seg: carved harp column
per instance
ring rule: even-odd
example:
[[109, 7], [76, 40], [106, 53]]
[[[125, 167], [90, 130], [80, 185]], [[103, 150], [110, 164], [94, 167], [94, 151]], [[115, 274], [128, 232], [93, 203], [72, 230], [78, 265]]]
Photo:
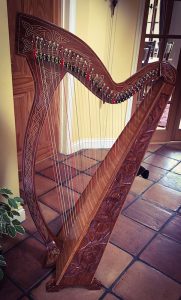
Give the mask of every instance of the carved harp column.
[[[151, 138], [174, 87], [176, 76], [176, 71], [170, 64], [157, 62], [146, 66], [124, 82], [118, 84], [114, 82], [101, 61], [88, 45], [74, 35], [54, 25], [31, 16], [21, 14], [17, 15], [16, 35], [16, 54], [25, 56], [31, 70], [35, 85], [35, 96], [26, 131], [23, 154], [23, 181], [25, 197], [32, 217], [44, 241], [48, 251], [47, 260], [48, 266], [56, 262], [56, 275], [53, 281], [49, 282], [47, 286], [47, 291], [55, 291], [68, 286], [83, 286], [89, 288], [100, 288], [101, 284], [94, 279], [94, 275], [112, 231], [114, 225], [135, 177]], [[114, 106], [130, 98], [133, 94], [141, 92], [143, 100], [127, 125], [120, 135], [75, 205], [69, 211], [57, 237], [49, 229], [41, 213], [37, 200], [34, 184], [36, 150], [41, 130], [49, 109], [54, 91], [67, 72], [69, 72], [102, 101]]]

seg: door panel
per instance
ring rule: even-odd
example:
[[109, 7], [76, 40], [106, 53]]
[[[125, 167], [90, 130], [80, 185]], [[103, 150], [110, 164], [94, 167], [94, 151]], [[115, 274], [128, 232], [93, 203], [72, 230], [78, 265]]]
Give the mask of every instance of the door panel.
[[[12, 67], [13, 90], [14, 98], [15, 120], [16, 129], [17, 145], [18, 158], [19, 170], [21, 169], [21, 162], [23, 143], [26, 125], [31, 108], [33, 100], [34, 94], [34, 83], [32, 77], [31, 72], [25, 58], [16, 55], [14, 43], [15, 43], [15, 32], [16, 12], [22, 12], [36, 16], [59, 25], [60, 23], [59, 15], [60, 15], [60, 0], [38, 0], [7, 0], [10, 41], [10, 47]], [[52, 148], [50, 142], [51, 140], [50, 135], [48, 132], [48, 125], [45, 121], [45, 125], [42, 132], [39, 146], [38, 150], [37, 161], [39, 161], [51, 155], [52, 153]], [[54, 128], [56, 144], [58, 145], [59, 115], [56, 113], [59, 112], [59, 93], [60, 92], [56, 91], [51, 109], [54, 116]]]

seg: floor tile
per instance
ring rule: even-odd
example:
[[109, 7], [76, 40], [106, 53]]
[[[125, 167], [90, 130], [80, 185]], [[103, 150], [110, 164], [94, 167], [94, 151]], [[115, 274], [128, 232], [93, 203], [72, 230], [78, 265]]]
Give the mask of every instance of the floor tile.
[[53, 181], [42, 176], [36, 175], [35, 176], [35, 187], [37, 196], [39, 196], [47, 192], [57, 186], [56, 182]]
[[158, 154], [165, 156], [169, 158], [172, 158], [176, 160], [181, 160], [181, 148], [180, 150], [178, 149], [174, 149], [172, 146], [172, 148], [168, 146], [165, 146], [163, 147], [156, 152]]
[[0, 282], [0, 299], [5, 300], [15, 300], [19, 298], [22, 294], [23, 292], [17, 287], [6, 277], [3, 277], [5, 278], [1, 281]]
[[106, 300], [116, 300], [120, 299], [118, 298], [112, 294], [110, 293], [108, 293], [108, 295], [107, 293], [103, 299]]
[[69, 158], [65, 161], [63, 162], [67, 165], [76, 169], [80, 171], [84, 171], [89, 168], [98, 163], [97, 162], [97, 161], [93, 159], [91, 159], [80, 154], [79, 154], [75, 156], [73, 156]]
[[59, 184], [63, 183], [63, 182], [72, 178], [78, 174], [78, 171], [75, 169], [68, 166], [63, 163], [60, 163], [56, 165], [56, 169], [55, 167], [50, 167], [46, 169], [41, 171], [40, 174], [53, 180]]
[[155, 231], [152, 230], [138, 223], [137, 223], [130, 219], [122, 215], [121, 214], [118, 218], [118, 219], [111, 235], [110, 241], [124, 250], [134, 255], [137, 255], [155, 234]]
[[162, 168], [166, 170], [170, 170], [178, 164], [178, 161], [175, 160], [170, 158], [165, 157], [161, 155], [155, 154], [155, 153], [153, 154], [144, 160], [144, 162], [152, 165], [158, 167]]
[[57, 153], [54, 157], [51, 157], [51, 160], [58, 162], [61, 162], [68, 158], [70, 155], [66, 155], [61, 153]]
[[104, 291], [103, 289], [97, 290], [90, 290], [82, 288], [69, 288], [63, 289], [57, 292], [49, 292], [47, 293], [45, 288], [46, 284], [52, 277], [53, 276], [50, 276], [45, 280], [36, 288], [32, 290], [32, 295], [34, 300], [81, 300], [98, 300], [103, 293]]
[[150, 156], [152, 153], [147, 151], [144, 156], [143, 159], [143, 160]]
[[130, 206], [123, 212], [123, 214], [155, 230], [159, 230], [166, 221], [171, 217], [171, 213], [161, 208], [154, 206], [153, 204], [141, 199], [138, 199]]
[[[145, 263], [138, 261], [129, 267], [113, 290], [117, 297], [108, 291], [103, 299], [110, 300], [115, 300], [122, 296], [124, 300], [178, 300], [181, 293], [180, 285], [174, 279], [181, 282], [181, 272], [179, 267], [181, 263], [181, 238], [181, 218], [179, 214], [169, 220], [172, 214], [165, 209], [177, 210], [181, 204], [181, 169], [181, 164], [178, 163], [181, 147], [181, 143], [175, 146], [165, 145], [150, 145], [145, 155], [142, 165], [150, 170], [149, 181], [137, 176], [127, 197], [122, 214], [118, 219], [111, 236], [111, 243], [107, 247], [96, 274], [107, 288], [111, 285], [132, 261], [132, 255], [137, 255], [150, 242], [141, 255], [141, 258]], [[46, 217], [50, 229], [55, 233], [60, 230], [61, 222], [59, 211], [61, 210], [56, 191], [56, 183], [49, 178], [54, 178], [52, 164], [60, 162], [60, 166], [66, 162], [64, 169], [69, 170], [76, 165], [80, 171], [77, 176], [65, 183], [71, 190], [64, 186], [62, 196], [65, 201], [65, 209], [69, 209], [71, 205], [68, 198], [72, 197], [77, 200], [94, 173], [101, 161], [107, 153], [107, 149], [88, 149], [76, 153], [76, 156], [67, 156], [60, 153], [55, 160], [49, 159], [41, 162], [37, 166], [37, 171], [42, 171], [47, 178], [36, 174], [38, 185], [37, 189], [41, 202], [40, 206]], [[8, 272], [22, 287], [28, 288], [43, 276], [48, 275], [50, 270], [43, 268], [41, 262], [44, 256], [45, 248], [37, 239], [41, 240], [28, 211], [25, 227], [28, 232], [33, 233], [36, 239], [25, 234], [26, 239], [19, 244], [17, 239], [14, 249], [10, 248], [15, 244], [7, 243], [7, 257], [10, 261]], [[97, 291], [90, 291], [78, 288], [69, 288], [56, 293], [46, 293], [45, 288], [46, 279], [36, 288], [32, 292], [32, 300], [80, 299], [99, 300], [105, 289]], [[18, 289], [10, 282], [13, 286], [12, 290], [13, 300], [19, 298], [22, 294], [16, 296]], [[165, 223], [161, 233], [151, 241], [156, 231], [160, 229]], [[7, 289], [7, 300], [11, 300], [11, 295]], [[134, 199], [143, 193], [143, 199]], [[65, 173], [62, 168], [62, 173], [65, 179]]]
[[[48, 224], [48, 227], [55, 236], [57, 235], [62, 227], [63, 223], [63, 218], [60, 216], [59, 216]], [[33, 238], [34, 237], [43, 243], [44, 243], [44, 242], [39, 232], [37, 231], [33, 234]]]
[[9, 277], [13, 279], [20, 286], [24, 289], [28, 289], [29, 288], [44, 275], [50, 270], [43, 268], [43, 264], [45, 256], [45, 247], [41, 243], [36, 240], [32, 238], [29, 238], [24, 241], [18, 246], [9, 251], [5, 256], [7, 262], [7, 266], [6, 271]]
[[79, 193], [82, 193], [88, 184], [91, 178], [91, 177], [85, 174], [80, 174], [76, 176], [73, 179], [68, 181], [65, 185], [71, 189]]
[[147, 190], [142, 196], [143, 198], [161, 206], [175, 211], [181, 206], [181, 192], [177, 191], [174, 190], [164, 186], [157, 183], [156, 183]]
[[104, 160], [105, 157], [109, 151], [109, 149], [86, 149], [88, 150], [84, 150], [83, 153], [86, 156], [93, 159], [100, 161]]
[[164, 145], [160, 144], [150, 144], [147, 149], [147, 151], [151, 152], [155, 152], [156, 151]]
[[159, 182], [161, 184], [165, 186], [169, 187], [178, 191], [181, 191], [181, 177], [180, 175], [169, 172], [169, 173], [162, 178]]
[[113, 292], [117, 294], [118, 296], [123, 297], [124, 300], [179, 300], [181, 293], [181, 286], [172, 280], [161, 273], [146, 265], [140, 262], [135, 262], [121, 278], [116, 286], [114, 287]]
[[73, 191], [66, 187], [62, 186], [63, 187], [56, 188], [47, 193], [42, 196], [40, 196], [40, 200], [45, 204], [49, 206], [54, 209], [60, 213], [61, 213], [64, 211], [65, 211], [75, 205], [75, 204], [80, 196], [78, 193]]
[[148, 170], [149, 170], [149, 175], [148, 179], [151, 181], [155, 181], [153, 182], [160, 180], [168, 171], [161, 168], [159, 168], [155, 166], [149, 165], [151, 164], [147, 164], [143, 162], [142, 163], [141, 165]]
[[46, 159], [36, 164], [35, 167], [36, 172], [38, 172], [51, 166], [55, 165], [55, 162], [53, 160], [49, 158], [50, 159]]
[[122, 211], [124, 209], [134, 201], [136, 196], [130, 193], [127, 195], [127, 196], [122, 208]]
[[2, 241], [1, 244], [3, 247], [3, 252], [5, 252], [12, 248], [20, 242], [22, 241], [29, 236], [27, 233], [23, 233], [25, 234], [17, 234], [17, 236], [13, 238], [13, 239], [8, 236], [4, 236]]
[[100, 165], [100, 163], [97, 163], [97, 164], [90, 168], [86, 170], [85, 169], [85, 173], [91, 176], [93, 176]]
[[147, 188], [153, 184], [153, 182], [149, 180], [147, 180], [139, 176], [136, 176], [134, 180], [133, 185], [132, 184], [130, 192], [136, 195], [142, 194]]
[[180, 215], [176, 215], [173, 219], [171, 219], [169, 223], [163, 228], [162, 233], [163, 234], [172, 238], [179, 242], [181, 242], [181, 217]]
[[171, 170], [173, 172], [181, 175], [181, 163], [179, 163], [176, 167]]
[[148, 245], [148, 246], [143, 252], [140, 257], [143, 260], [160, 271], [164, 273], [172, 278], [177, 280], [177, 281], [181, 282], [181, 267], [180, 269], [181, 263], [181, 244], [178, 243], [171, 240], [166, 237], [159, 235]]
[[[50, 208], [43, 204], [39, 202], [39, 206], [43, 216], [45, 219], [47, 223], [47, 224], [55, 219], [59, 216], [59, 214]], [[26, 219], [22, 224], [25, 229], [26, 230], [30, 233], [32, 234], [33, 233], [37, 230], [35, 225], [30, 214], [28, 207], [26, 205], [25, 209], [26, 213]]]
[[101, 281], [104, 286], [109, 287], [123, 271], [129, 264], [132, 260], [132, 256], [115, 246], [109, 243], [108, 244], [104, 252], [103, 256], [96, 272], [95, 275], [96, 278]]

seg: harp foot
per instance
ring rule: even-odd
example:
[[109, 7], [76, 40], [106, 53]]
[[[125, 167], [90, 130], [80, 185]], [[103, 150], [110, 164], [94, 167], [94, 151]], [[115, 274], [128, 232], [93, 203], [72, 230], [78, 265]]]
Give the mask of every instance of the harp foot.
[[54, 241], [53, 241], [47, 245], [47, 255], [45, 261], [45, 265], [46, 267], [50, 267], [54, 266], [58, 257], [60, 253], [60, 251], [56, 245]]
[[63, 283], [56, 284], [56, 280], [53, 278], [47, 282], [46, 287], [46, 291], [49, 292], [57, 292], [62, 289], [67, 288], [76, 288], [80, 287], [81, 288], [85, 288], [89, 290], [98, 290], [102, 288], [103, 287], [101, 282], [95, 278], [94, 278], [90, 284], [77, 284], [75, 283], [74, 285], [68, 284], [61, 284]]

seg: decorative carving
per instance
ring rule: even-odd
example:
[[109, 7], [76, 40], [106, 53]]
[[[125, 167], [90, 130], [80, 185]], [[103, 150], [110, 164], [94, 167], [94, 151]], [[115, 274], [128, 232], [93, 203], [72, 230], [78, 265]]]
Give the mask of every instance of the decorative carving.
[[175, 68], [172, 66], [167, 62], [162, 62], [160, 68], [160, 72], [161, 74], [164, 78], [165, 82], [169, 83], [174, 85], [176, 81], [176, 75]]
[[[58, 34], [57, 31], [53, 30], [54, 29], [47, 30], [47, 28], [43, 26], [39, 25], [31, 25], [31, 23], [34, 18], [29, 16], [29, 18], [30, 22], [24, 21], [22, 19], [22, 25], [25, 31], [25, 37], [33, 39], [33, 37], [38, 37], [42, 38], [46, 41], [52, 41], [58, 44], [66, 44], [70, 42], [67, 38], [62, 35]], [[27, 52], [26, 49], [23, 49], [24, 52]], [[34, 48], [31, 48], [31, 52], [33, 49]]]
[[60, 248], [59, 250], [55, 243], [53, 240], [52, 242], [50, 242], [47, 246], [47, 253], [46, 262], [45, 262], [47, 267], [50, 267], [55, 265], [57, 259], [60, 254]]

